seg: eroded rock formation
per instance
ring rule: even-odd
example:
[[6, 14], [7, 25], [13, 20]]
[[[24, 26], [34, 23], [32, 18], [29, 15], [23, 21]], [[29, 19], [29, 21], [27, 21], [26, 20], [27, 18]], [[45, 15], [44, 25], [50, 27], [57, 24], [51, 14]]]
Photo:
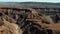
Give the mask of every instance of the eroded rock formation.
[[[54, 34], [56, 30], [57, 32], [57, 30], [60, 31], [60, 29], [59, 28], [55, 28], [55, 27], [60, 26], [59, 24], [56, 25], [52, 18], [50, 16], [46, 16], [45, 14], [40, 13], [37, 11], [31, 8], [32, 9], [26, 9], [12, 8], [1, 8], [0, 13], [0, 23], [1, 21], [0, 26], [1, 24], [0, 33], [3, 34]], [[58, 17], [58, 16], [57, 15], [57, 17]]]

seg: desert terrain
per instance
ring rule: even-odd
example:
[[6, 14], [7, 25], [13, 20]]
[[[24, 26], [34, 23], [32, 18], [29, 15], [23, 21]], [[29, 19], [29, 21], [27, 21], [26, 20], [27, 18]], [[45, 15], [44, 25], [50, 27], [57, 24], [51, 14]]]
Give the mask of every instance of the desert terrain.
[[60, 34], [60, 8], [59, 3], [44, 3], [34, 2], [30, 2], [16, 3], [12, 3], [12, 1], [10, 5], [10, 3], [2, 4], [0, 4], [0, 34]]

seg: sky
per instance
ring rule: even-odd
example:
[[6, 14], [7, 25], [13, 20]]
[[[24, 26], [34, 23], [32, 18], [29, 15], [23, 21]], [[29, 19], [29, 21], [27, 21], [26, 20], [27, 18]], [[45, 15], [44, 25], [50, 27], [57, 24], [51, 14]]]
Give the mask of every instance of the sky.
[[58, 3], [56, 2], [60, 3], [60, 0], [0, 0], [0, 2], [49, 2]]

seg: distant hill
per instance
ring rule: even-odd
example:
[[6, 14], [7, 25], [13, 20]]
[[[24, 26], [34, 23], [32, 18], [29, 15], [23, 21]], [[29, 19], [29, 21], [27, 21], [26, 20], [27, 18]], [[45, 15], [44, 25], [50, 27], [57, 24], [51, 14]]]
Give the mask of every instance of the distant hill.
[[38, 7], [60, 7], [60, 3], [54, 3], [42, 2], [22, 2], [18, 4], [26, 6]]
[[48, 5], [60, 5], [60, 3], [54, 3], [42, 2], [22, 2], [19, 4], [37, 4]]
[[0, 4], [38, 4], [49, 5], [58, 5], [56, 6], [60, 5], [60, 3], [55, 3], [43, 2], [0, 2]]
[[0, 4], [13, 4], [20, 5], [28, 7], [30, 6], [31, 7], [60, 7], [60, 3], [54, 3], [42, 2], [0, 2]]

